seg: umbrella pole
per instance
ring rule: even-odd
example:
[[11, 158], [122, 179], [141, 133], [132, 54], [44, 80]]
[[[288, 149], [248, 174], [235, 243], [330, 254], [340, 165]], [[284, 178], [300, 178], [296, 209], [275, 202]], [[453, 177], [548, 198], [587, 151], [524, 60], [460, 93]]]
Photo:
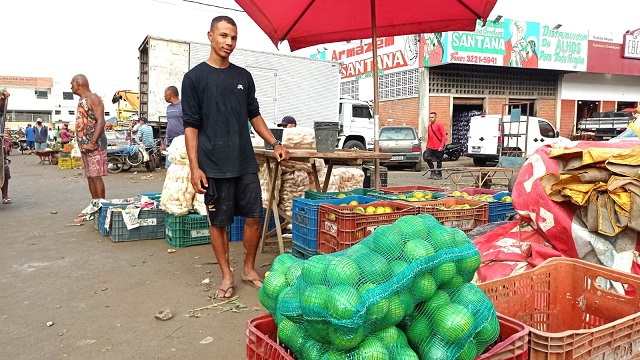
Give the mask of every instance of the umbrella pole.
[[[374, 123], [374, 153], [379, 151], [379, 91], [378, 67], [377, 44], [376, 21], [376, 13], [375, 6], [376, 0], [371, 0], [371, 11], [372, 33], [373, 64], [374, 103], [373, 105]], [[375, 189], [379, 191], [380, 185], [380, 159], [375, 159], [374, 173], [375, 183]]]

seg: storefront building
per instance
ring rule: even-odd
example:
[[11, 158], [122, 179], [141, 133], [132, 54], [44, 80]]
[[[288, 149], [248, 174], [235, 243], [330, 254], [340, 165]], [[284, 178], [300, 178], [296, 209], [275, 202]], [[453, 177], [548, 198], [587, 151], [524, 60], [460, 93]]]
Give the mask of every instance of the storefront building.
[[[401, 125], [414, 126], [425, 137], [429, 111], [435, 111], [448, 130], [448, 142], [466, 143], [469, 119], [475, 115], [508, 113], [510, 108], [507, 103], [522, 102], [524, 112], [550, 121], [566, 138], [574, 134], [576, 122], [596, 111], [618, 110], [637, 107], [640, 94], [640, 51], [630, 39], [640, 39], [633, 36], [639, 32], [629, 32], [623, 41], [623, 34], [592, 35], [588, 30], [557, 25], [507, 19], [503, 18], [496, 22], [490, 21], [484, 26], [479, 22], [475, 32], [454, 32], [380, 38], [377, 43], [380, 68], [380, 126]], [[371, 74], [371, 43], [365, 41], [359, 45], [345, 44], [319, 52], [311, 57], [343, 62], [342, 95], [362, 100], [373, 100], [373, 88]], [[631, 52], [624, 57], [625, 40]]]

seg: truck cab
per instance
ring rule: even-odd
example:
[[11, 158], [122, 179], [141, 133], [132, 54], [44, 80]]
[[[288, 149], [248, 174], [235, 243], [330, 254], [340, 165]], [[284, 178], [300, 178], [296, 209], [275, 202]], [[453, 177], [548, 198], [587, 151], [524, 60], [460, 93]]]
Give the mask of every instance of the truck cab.
[[339, 119], [340, 127], [338, 139], [337, 148], [343, 149], [374, 150], [374, 120], [369, 103], [357, 100], [342, 98], [339, 102]]
[[[518, 123], [510, 123], [508, 117], [503, 120], [504, 126], [505, 140], [503, 146], [507, 149], [512, 150], [523, 151], [526, 143], [526, 158], [530, 156], [539, 148], [545, 145], [553, 144], [567, 139], [559, 136], [559, 133], [550, 122], [544, 119], [536, 117], [529, 117], [528, 128], [522, 123], [518, 129]], [[501, 138], [500, 119], [501, 115], [482, 115], [472, 117], [470, 121], [470, 129], [468, 135], [468, 151], [467, 156], [473, 158], [474, 165], [482, 167], [489, 161], [498, 161], [500, 152]]]

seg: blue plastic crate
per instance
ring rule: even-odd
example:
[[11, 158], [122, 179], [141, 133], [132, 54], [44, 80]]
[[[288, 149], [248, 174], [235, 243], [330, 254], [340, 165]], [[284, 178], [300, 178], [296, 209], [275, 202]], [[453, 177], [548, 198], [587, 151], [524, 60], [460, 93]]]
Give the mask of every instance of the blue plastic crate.
[[109, 236], [109, 230], [105, 228], [105, 224], [107, 212], [109, 207], [114, 206], [125, 207], [128, 205], [133, 204], [133, 202], [116, 203], [112, 202], [105, 201], [101, 202], [102, 206], [99, 211], [95, 214], [94, 221], [94, 228], [100, 231], [101, 235], [105, 236]]
[[357, 195], [336, 199], [327, 199], [311, 200], [307, 198], [294, 198], [293, 202], [292, 219], [292, 240], [293, 244], [311, 251], [317, 251], [318, 221], [318, 205], [324, 203], [336, 205], [340, 205], [344, 203], [348, 204], [352, 201], [356, 201], [360, 204], [367, 204], [378, 200], [374, 198]]
[[[238, 242], [243, 240], [243, 235], [245, 222], [245, 218], [241, 216], [234, 216], [234, 222], [230, 228], [230, 236], [229, 238], [230, 242]], [[276, 226], [275, 223], [275, 219], [272, 214], [270, 218], [269, 224], [268, 231], [274, 230]], [[264, 219], [266, 215], [266, 210], [267, 209], [263, 208], [263, 215], [261, 223], [261, 230], [264, 223]]]
[[138, 215], [140, 222], [140, 226], [129, 230], [126, 225], [121, 211], [112, 211], [109, 230], [109, 236], [113, 242], [121, 242], [137, 240], [154, 239], [165, 239], [165, 212], [160, 209], [141, 209]]
[[511, 196], [511, 192], [503, 191], [496, 194], [492, 195], [496, 201], [487, 203], [489, 204], [489, 223], [498, 222], [506, 220], [507, 215], [515, 212], [514, 208], [512, 203], [503, 202], [499, 201], [505, 196]]
[[310, 250], [296, 244], [292, 244], [292, 254], [296, 257], [304, 260], [308, 259], [313, 256], [318, 254], [317, 250]]

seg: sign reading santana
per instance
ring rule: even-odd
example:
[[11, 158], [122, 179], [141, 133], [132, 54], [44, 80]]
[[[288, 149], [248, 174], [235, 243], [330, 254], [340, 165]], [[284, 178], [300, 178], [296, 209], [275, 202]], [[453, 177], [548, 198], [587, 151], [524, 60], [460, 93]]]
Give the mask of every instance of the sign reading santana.
[[624, 57], [634, 59], [640, 59], [640, 28], [625, 34], [624, 39]]

